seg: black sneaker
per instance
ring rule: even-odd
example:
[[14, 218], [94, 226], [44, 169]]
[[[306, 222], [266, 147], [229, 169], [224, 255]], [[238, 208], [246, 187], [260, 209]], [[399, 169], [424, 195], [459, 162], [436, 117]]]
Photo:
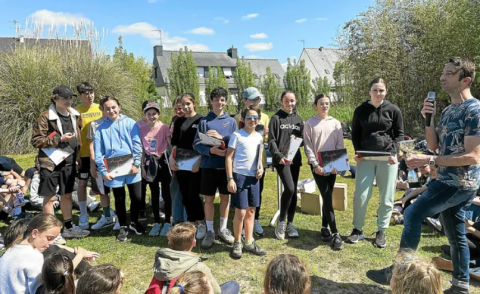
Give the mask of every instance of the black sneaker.
[[355, 228], [354, 228], [351, 234], [347, 239], [346, 241], [349, 243], [354, 244], [358, 243], [360, 241], [365, 239], [363, 232], [363, 231], [358, 230]]
[[323, 242], [330, 242], [330, 241], [332, 237], [332, 235], [328, 228], [322, 228], [320, 232], [321, 238]]
[[266, 255], [266, 250], [262, 248], [254, 241], [250, 244], [244, 244], [243, 248], [244, 250], [245, 251], [258, 256], [262, 256]]
[[462, 288], [458, 286], [452, 285], [451, 287], [443, 292], [445, 294], [469, 294], [469, 289], [467, 288]]
[[136, 235], [140, 235], [145, 234], [145, 230], [142, 225], [142, 224], [138, 222], [136, 223], [132, 222], [129, 227], [130, 230], [134, 231]]
[[126, 226], [122, 226], [121, 228], [120, 226], [119, 234], [117, 236], [116, 240], [120, 242], [124, 242], [127, 241], [128, 233], [128, 228]]
[[366, 276], [373, 281], [379, 284], [386, 285], [390, 285], [390, 281], [392, 273], [393, 268], [393, 264], [392, 266], [379, 270], [371, 270], [367, 271]]
[[374, 246], [380, 248], [384, 248], [386, 247], [385, 232], [383, 231], [377, 231], [376, 233], [376, 237], [374, 242]]
[[343, 242], [339, 234], [337, 233], [336, 233], [332, 235], [331, 245], [331, 249], [335, 251], [338, 251], [343, 249]]

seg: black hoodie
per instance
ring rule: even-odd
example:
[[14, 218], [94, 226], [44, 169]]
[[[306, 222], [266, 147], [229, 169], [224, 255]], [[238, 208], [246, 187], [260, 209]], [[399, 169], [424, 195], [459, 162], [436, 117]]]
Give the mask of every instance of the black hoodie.
[[[268, 137], [268, 146], [272, 156], [272, 165], [277, 166], [282, 158], [284, 158], [288, 151], [291, 135], [298, 137], [303, 138], [304, 121], [297, 115], [296, 111], [288, 113], [283, 110], [280, 110], [270, 118]], [[292, 164], [300, 166], [302, 165], [301, 159], [300, 148], [294, 158]]]
[[368, 99], [355, 109], [352, 122], [352, 142], [356, 151], [380, 151], [391, 152], [392, 156], [396, 154], [398, 150], [398, 142], [404, 140], [403, 118], [400, 109], [395, 105], [386, 100], [378, 107], [373, 106]]

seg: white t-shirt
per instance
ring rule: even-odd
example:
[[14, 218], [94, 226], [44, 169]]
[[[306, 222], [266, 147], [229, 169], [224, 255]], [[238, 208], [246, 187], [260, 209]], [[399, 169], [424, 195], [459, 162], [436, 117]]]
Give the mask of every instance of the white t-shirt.
[[235, 149], [233, 160], [233, 172], [247, 176], [255, 176], [257, 171], [258, 153], [258, 146], [261, 145], [263, 149], [263, 137], [257, 132], [253, 132], [250, 136], [242, 129], [235, 132], [231, 135], [228, 147]]
[[18, 244], [6, 251], [0, 259], [0, 293], [17, 293], [34, 294], [37, 290], [38, 287], [42, 285], [41, 276], [44, 259], [42, 254], [30, 245], [22, 245]]

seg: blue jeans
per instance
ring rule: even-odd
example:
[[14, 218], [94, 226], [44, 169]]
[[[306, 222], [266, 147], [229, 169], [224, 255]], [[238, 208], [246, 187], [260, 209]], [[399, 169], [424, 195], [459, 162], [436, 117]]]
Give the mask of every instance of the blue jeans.
[[472, 204], [468, 209], [466, 212], [466, 218], [474, 222], [476, 222], [478, 217], [480, 217], [480, 206], [479, 206]]
[[183, 204], [183, 198], [181, 193], [179, 187], [176, 175], [175, 174], [172, 178], [171, 182], [170, 191], [172, 199], [173, 211], [173, 223], [183, 222], [187, 221], [187, 216], [184, 205]]
[[238, 294], [240, 289], [239, 285], [237, 282], [233, 281], [229, 281], [221, 285], [220, 286], [221, 290], [221, 294]]
[[476, 191], [459, 190], [458, 188], [449, 186], [438, 181], [434, 181], [428, 188], [416, 201], [405, 210], [405, 221], [400, 244], [400, 248], [404, 249], [408, 248], [416, 250], [420, 241], [422, 225], [422, 221], [427, 217], [440, 213], [440, 218], [450, 244], [453, 267], [453, 277], [452, 284], [464, 288], [468, 289], [469, 281], [469, 264], [470, 254], [467, 241], [465, 229], [465, 207], [470, 204], [476, 193]]

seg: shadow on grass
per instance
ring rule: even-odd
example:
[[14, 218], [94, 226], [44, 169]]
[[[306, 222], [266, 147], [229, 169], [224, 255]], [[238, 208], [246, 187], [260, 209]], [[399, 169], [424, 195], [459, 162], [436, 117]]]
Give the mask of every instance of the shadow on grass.
[[365, 284], [351, 283], [340, 283], [336, 282], [320, 277], [315, 276], [311, 276], [311, 285], [312, 283], [311, 292], [313, 294], [320, 294], [324, 293], [333, 294], [359, 294], [363, 293], [374, 294], [382, 294], [386, 292], [385, 289], [378, 285]]

